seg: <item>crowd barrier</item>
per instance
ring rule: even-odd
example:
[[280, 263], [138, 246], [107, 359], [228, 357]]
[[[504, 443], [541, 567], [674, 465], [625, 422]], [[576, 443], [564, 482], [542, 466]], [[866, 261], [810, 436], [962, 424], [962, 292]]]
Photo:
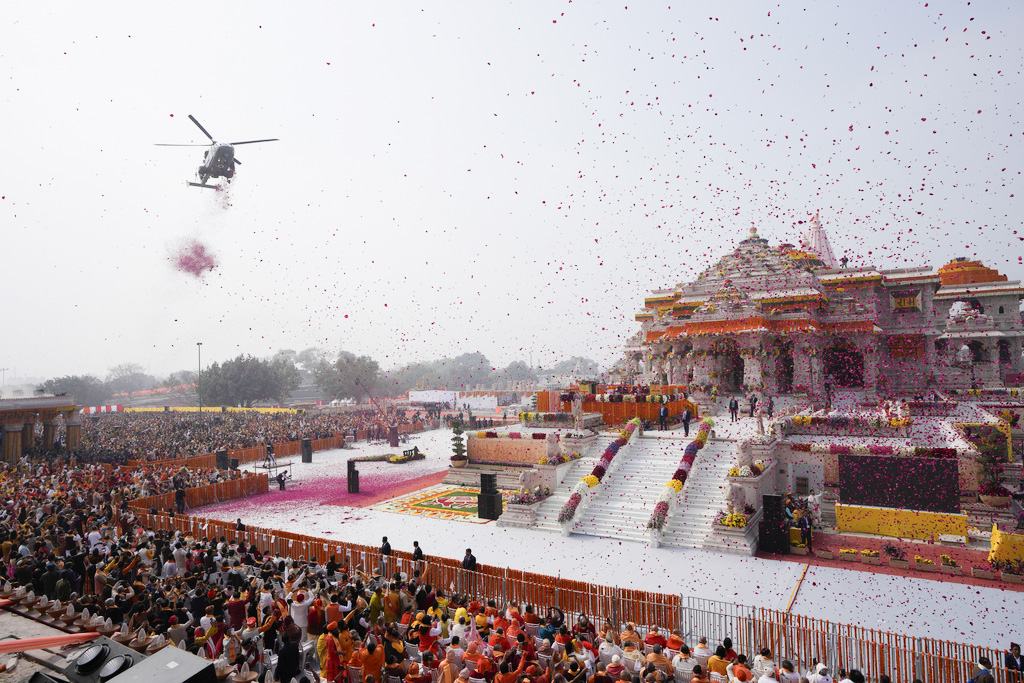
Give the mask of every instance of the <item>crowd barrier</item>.
[[[229, 500], [236, 499], [267, 492], [269, 488], [269, 479], [266, 473], [246, 474], [238, 478], [222, 482], [185, 489], [185, 502], [190, 509]], [[173, 509], [175, 504], [175, 492], [170, 492], [136, 499], [129, 502], [129, 506], [138, 512], [154, 509], [161, 510]]]
[[[476, 572], [463, 569], [459, 560], [430, 557], [427, 564], [413, 562], [410, 554], [399, 550], [388, 556], [380, 556], [376, 547], [258, 527], [237, 531], [233, 523], [192, 516], [139, 515], [143, 527], [176, 532], [199, 539], [228, 538], [280, 556], [325, 562], [332, 557], [350, 571], [357, 568], [369, 574], [377, 569], [386, 576], [425, 570], [428, 582], [445, 590], [482, 601], [489, 599], [534, 605], [540, 615], [550, 607], [560, 608], [571, 621], [582, 613], [598, 624], [607, 618], [617, 625], [632, 620], [642, 634], [646, 628], [678, 629], [689, 643], [703, 636], [713, 643], [730, 636], [737, 651], [753, 654], [768, 646], [778, 662], [787, 658], [803, 670], [809, 669], [812, 658], [829, 663], [831, 670], [859, 668], [874, 682], [882, 672], [888, 674], [894, 683], [911, 683], [917, 677], [928, 683], [967, 683], [972, 675], [973, 662], [986, 655], [997, 666], [993, 672], [997, 683], [1010, 683], [1015, 680], [1001, 665], [1004, 653], [996, 649], [859, 627], [791, 613], [702, 598], [607, 586], [518, 570], [479, 564]], [[265, 490], [266, 475], [260, 475]]]
[[[204, 454], [195, 456], [154, 460], [127, 460], [127, 466], [132, 467], [143, 465], [155, 465], [163, 467], [184, 467], [190, 469], [216, 469], [216, 454]], [[252, 447], [228, 450], [228, 459], [237, 458], [240, 465], [256, 462], [263, 462], [266, 458], [266, 447], [262, 445]], [[275, 458], [301, 455], [301, 440], [274, 443]], [[313, 452], [340, 448], [344, 442], [344, 436], [340, 434], [326, 438], [311, 440]], [[399, 433], [406, 434], [423, 431], [425, 426], [423, 422], [398, 425]], [[357, 441], [367, 441], [370, 431], [363, 429], [356, 432], [355, 437]]]

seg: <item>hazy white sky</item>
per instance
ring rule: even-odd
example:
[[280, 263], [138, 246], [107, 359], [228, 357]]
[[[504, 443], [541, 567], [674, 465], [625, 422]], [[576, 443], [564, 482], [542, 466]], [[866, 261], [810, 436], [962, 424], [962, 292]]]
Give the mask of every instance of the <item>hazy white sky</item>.
[[[613, 362], [647, 291], [687, 280], [731, 247], [753, 224], [771, 240], [796, 240], [799, 222], [819, 208], [837, 255], [883, 267], [944, 262], [958, 255], [977, 256], [1014, 279], [1021, 278], [1022, 55], [1024, 14], [1018, 3], [888, 2], [783, 4], [746, 3], [458, 2], [439, 0], [430, 3], [258, 2], [157, 6], [150, 3], [21, 3], [6, 7], [0, 28], [2, 269], [10, 302], [0, 333], [0, 364], [34, 376], [94, 372], [131, 360], [158, 374], [196, 366], [196, 341], [202, 341], [204, 362], [318, 344], [373, 355], [385, 366], [479, 349], [500, 365], [530, 356], [542, 364], [577, 354]], [[242, 163], [229, 197], [184, 186], [201, 159], [201, 148], [156, 148], [151, 143], [204, 141], [186, 115], [194, 114], [218, 140], [278, 137], [280, 142], [237, 148]], [[191, 238], [214, 251], [220, 266], [201, 279], [175, 271], [168, 257]]]

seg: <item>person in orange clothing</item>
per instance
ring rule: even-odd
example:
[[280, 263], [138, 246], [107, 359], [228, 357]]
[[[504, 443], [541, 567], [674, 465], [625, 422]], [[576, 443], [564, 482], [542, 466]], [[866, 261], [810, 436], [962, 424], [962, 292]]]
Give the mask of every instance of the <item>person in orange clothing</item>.
[[527, 605], [525, 609], [525, 613], [523, 616], [524, 622], [527, 624], [539, 624], [542, 622], [536, 613], [535, 613], [532, 605]]
[[374, 640], [369, 640], [367, 644], [363, 650], [365, 653], [362, 658], [362, 668], [364, 680], [369, 676], [373, 676], [375, 681], [381, 681], [381, 672], [384, 662], [384, 651], [383, 647], [378, 647]]
[[679, 630], [673, 630], [666, 642], [665, 648], [671, 650], [678, 652], [680, 651], [683, 644], [683, 641]]
[[493, 663], [488, 657], [482, 657], [477, 661], [475, 678], [482, 678], [491, 683], [494, 679], [497, 672]]
[[520, 657], [520, 661], [517, 668], [513, 670], [510, 662], [515, 651], [509, 650], [504, 655], [499, 667], [499, 672], [494, 678], [494, 683], [515, 683], [525, 667], [526, 661], [526, 657]]
[[599, 631], [599, 636], [606, 641], [617, 645], [619, 642], [619, 635], [609, 619], [605, 619]]
[[418, 663], [414, 662], [410, 664], [408, 673], [404, 679], [405, 683], [431, 683], [432, 677], [430, 673], [421, 673], [420, 668]]
[[654, 645], [653, 648], [654, 651], [647, 655], [646, 661], [651, 664], [657, 667], [663, 667], [669, 676], [673, 676], [674, 671], [671, 662], [663, 653], [663, 648], [659, 645]]
[[505, 636], [503, 628], [496, 628], [495, 631], [491, 636], [488, 643], [491, 647], [500, 649], [504, 652], [507, 652], [511, 646], [509, 639]]
[[639, 643], [643, 640], [639, 634], [635, 629], [635, 625], [630, 621], [620, 635], [620, 642], [624, 644], [625, 642]]
[[555, 641], [559, 643], [566, 644], [572, 641], [573, 639], [566, 626], [563, 625], [560, 629], [558, 635], [555, 636]]
[[479, 643], [474, 641], [469, 643], [466, 651], [462, 658], [466, 663], [471, 661], [477, 664], [484, 657], [480, 652]]
[[337, 622], [331, 622], [327, 627], [327, 631], [324, 638], [326, 646], [326, 660], [323, 669], [324, 677], [329, 681], [336, 681], [345, 671], [342, 665], [342, 658], [338, 643], [339, 628]]

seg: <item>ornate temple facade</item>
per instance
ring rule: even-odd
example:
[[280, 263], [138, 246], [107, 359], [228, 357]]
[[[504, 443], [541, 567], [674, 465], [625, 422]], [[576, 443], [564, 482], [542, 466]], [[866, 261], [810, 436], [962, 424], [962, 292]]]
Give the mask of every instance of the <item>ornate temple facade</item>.
[[625, 380], [688, 386], [693, 392], [761, 392], [768, 395], [800, 394], [821, 395], [828, 387], [856, 387], [885, 394], [1001, 386], [1021, 373], [1024, 326], [1020, 309], [1024, 286], [975, 261], [958, 259], [939, 268], [925, 267], [885, 270], [872, 267], [844, 268], [836, 261], [817, 214], [799, 244], [772, 245], [752, 228], [748, 238], [691, 282], [651, 292], [636, 318], [642, 327], [626, 347]]

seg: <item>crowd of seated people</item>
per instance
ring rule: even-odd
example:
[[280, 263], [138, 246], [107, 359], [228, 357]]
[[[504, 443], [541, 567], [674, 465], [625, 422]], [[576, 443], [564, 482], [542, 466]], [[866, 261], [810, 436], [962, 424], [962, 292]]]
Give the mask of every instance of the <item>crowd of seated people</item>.
[[[450, 595], [430, 584], [430, 562], [418, 562], [412, 576], [399, 573], [387, 578], [338, 563], [274, 556], [225, 538], [209, 539], [142, 528], [126, 506], [132, 497], [173, 486], [175, 476], [186, 476], [189, 483], [202, 482], [208, 474], [117, 469], [107, 473], [101, 466], [64, 464], [57, 473], [45, 465], [23, 465], [18, 472], [9, 467], [0, 471], [0, 489], [8, 502], [0, 518], [5, 589], [20, 587], [103, 619], [109, 630], [158, 637], [207, 658], [255, 673], [261, 681], [321, 680], [366, 683], [684, 683], [712, 681], [801, 681], [789, 662], [775, 663], [767, 649], [750, 659], [736, 652], [728, 639], [711, 647], [705, 638], [690, 644], [678, 633], [645, 628], [643, 635], [632, 622], [618, 630], [606, 621], [599, 629], [583, 615], [571, 622], [556, 608], [539, 615], [533, 607]], [[806, 679], [823, 683], [832, 680], [824, 668]]]
[[[129, 459], [151, 461], [213, 453], [218, 450], [247, 448], [269, 443], [296, 441], [303, 438], [320, 439], [343, 434], [367, 433], [370, 438], [385, 439], [388, 426], [418, 423], [423, 415], [419, 412], [389, 409], [385, 415], [375, 410], [356, 410], [344, 412], [263, 413], [252, 411], [226, 412], [131, 412], [103, 414], [83, 422], [80, 443], [74, 454], [79, 462], [123, 463]], [[61, 427], [55, 447], [44, 454], [42, 446], [42, 426], [38, 424], [34, 442], [26, 447], [31, 456], [61, 454], [66, 440], [65, 429]]]

